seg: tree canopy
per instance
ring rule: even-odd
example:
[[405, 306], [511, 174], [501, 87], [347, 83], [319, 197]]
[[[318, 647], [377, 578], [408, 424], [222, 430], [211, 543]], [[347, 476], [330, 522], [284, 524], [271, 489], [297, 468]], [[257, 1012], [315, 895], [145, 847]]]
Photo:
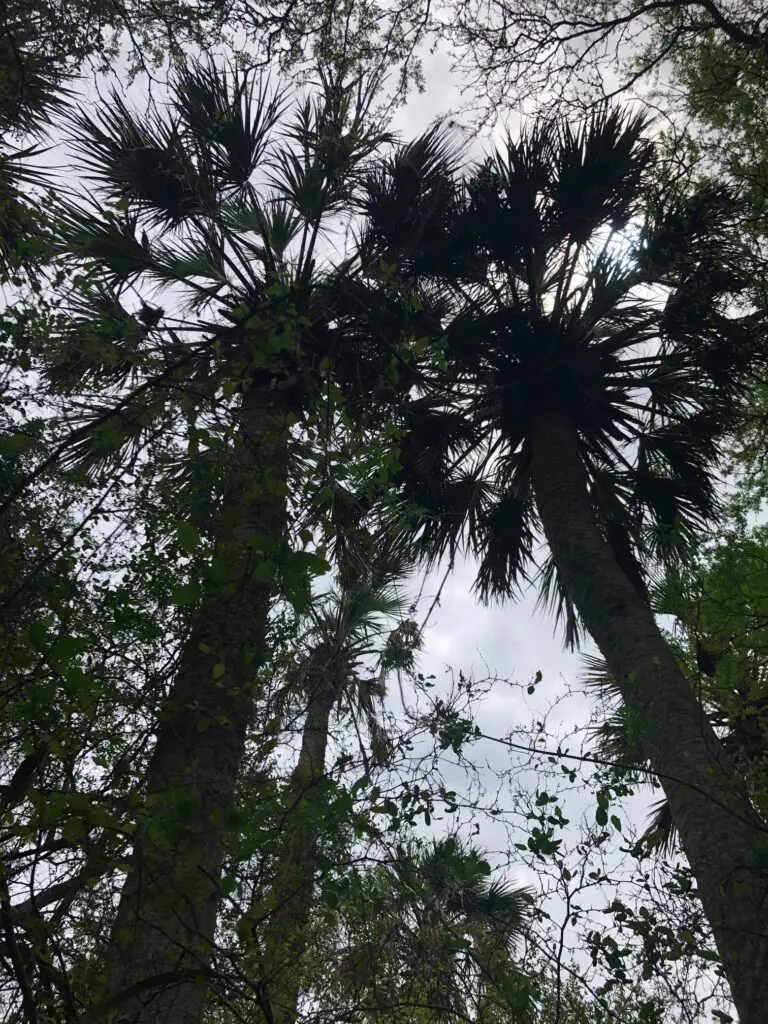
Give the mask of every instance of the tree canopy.
[[[766, 890], [765, 464], [763, 12], [720, 3], [502, 5], [387, 3], [54, 4], [13, 2], [0, 11], [0, 390], [0, 1017], [9, 1024], [326, 1024], [648, 1024], [763, 1020], [768, 952], [761, 907]], [[586, 680], [500, 679], [439, 661], [441, 601], [458, 580], [472, 580], [481, 605], [505, 602], [511, 636], [532, 585], [570, 648], [588, 647]], [[531, 101], [532, 118], [473, 157], [461, 126], [438, 119], [420, 134], [393, 131], [389, 114], [418, 82], [430, 38], [474, 87], [465, 119], [513, 99]], [[627, 103], [658, 69], [656, 100], [674, 83], [696, 130], [666, 130]], [[580, 721], [551, 722], [568, 701]], [[464, 602], [469, 629], [487, 613]]]

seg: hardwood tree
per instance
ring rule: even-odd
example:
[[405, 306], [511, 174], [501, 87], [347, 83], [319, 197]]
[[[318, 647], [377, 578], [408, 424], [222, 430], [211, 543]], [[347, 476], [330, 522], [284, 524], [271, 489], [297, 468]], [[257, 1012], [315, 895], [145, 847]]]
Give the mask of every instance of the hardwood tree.
[[[553, 4], [532, 0], [512, 6], [504, 0], [478, 6], [464, 0], [451, 0], [433, 17], [433, 31], [452, 45], [455, 67], [470, 85], [483, 85], [475, 102], [485, 116], [494, 116], [497, 109], [532, 102], [539, 109], [565, 103], [584, 109], [594, 103], [624, 95], [652, 95], [657, 85], [665, 101], [664, 116], [681, 107], [708, 123], [729, 131], [722, 116], [734, 102], [742, 114], [755, 113], [753, 89], [765, 70], [765, 4], [733, 0], [670, 0], [660, 3], [643, 0], [624, 0], [607, 8], [600, 3], [557, 0]], [[669, 84], [683, 86], [682, 96]], [[744, 126], [732, 125], [736, 137]]]

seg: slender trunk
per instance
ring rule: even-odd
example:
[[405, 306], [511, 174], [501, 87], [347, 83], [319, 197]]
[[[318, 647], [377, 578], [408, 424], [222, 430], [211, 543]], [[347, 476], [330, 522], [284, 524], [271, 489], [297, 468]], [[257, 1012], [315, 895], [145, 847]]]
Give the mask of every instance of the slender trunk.
[[321, 686], [318, 690], [310, 694], [302, 736], [302, 742], [298, 759], [291, 776], [291, 785], [297, 787], [305, 786], [317, 782], [325, 773], [325, 759], [328, 742], [330, 717], [335, 701], [336, 693], [329, 688]]
[[284, 831], [287, 838], [286, 850], [273, 885], [273, 909], [264, 929], [263, 944], [262, 982], [269, 999], [272, 1020], [268, 1024], [292, 1024], [296, 1020], [301, 989], [300, 962], [307, 943], [306, 931], [310, 922], [315, 878], [319, 809], [313, 800], [317, 782], [324, 776], [330, 719], [336, 692], [321, 678], [309, 697], [299, 756], [289, 782], [290, 816]]
[[258, 672], [265, 659], [265, 637], [274, 586], [272, 561], [283, 544], [286, 514], [287, 432], [282, 415], [287, 399], [285, 390], [251, 388], [244, 396], [236, 445], [238, 474], [223, 503], [216, 547], [206, 584], [199, 616], [181, 657], [172, 691], [158, 721], [156, 746], [147, 770], [146, 797], [106, 959], [106, 1001], [123, 1024], [201, 1024], [216, 920], [223, 850]]
[[768, 888], [768, 836], [751, 804], [744, 783], [726, 757], [707, 718], [657, 626], [653, 614], [618, 566], [594, 516], [574, 426], [566, 419], [555, 415], [541, 420], [533, 439], [533, 481], [538, 511], [561, 578], [619, 685], [625, 704], [634, 712], [644, 751], [663, 786], [685, 852], [698, 883], [698, 891], [714, 935], [742, 1024], [764, 1022], [768, 1000], [768, 930], [766, 923]]

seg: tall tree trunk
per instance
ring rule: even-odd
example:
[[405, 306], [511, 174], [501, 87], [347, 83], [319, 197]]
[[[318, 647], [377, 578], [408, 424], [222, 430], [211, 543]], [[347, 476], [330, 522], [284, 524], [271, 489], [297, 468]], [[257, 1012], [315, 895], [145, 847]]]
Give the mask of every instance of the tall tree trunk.
[[106, 1004], [122, 1024], [201, 1024], [216, 920], [223, 848], [259, 670], [265, 660], [265, 638], [274, 587], [274, 559], [279, 555], [285, 536], [288, 433], [284, 420], [288, 392], [267, 386], [250, 388], [244, 396], [236, 441], [237, 475], [224, 500], [215, 551], [206, 581], [198, 618], [180, 660], [172, 691], [162, 710], [157, 729], [157, 741], [146, 775], [146, 797], [106, 959]]
[[317, 782], [324, 776], [330, 719], [337, 692], [321, 675], [309, 696], [300, 752], [289, 782], [289, 817], [285, 824], [286, 849], [278, 868], [272, 890], [272, 911], [263, 931], [262, 983], [269, 1000], [272, 1024], [292, 1024], [296, 1020], [301, 989], [300, 962], [306, 946], [306, 932], [311, 916], [316, 865], [319, 808], [314, 800]]
[[554, 415], [541, 420], [533, 439], [533, 483], [539, 515], [562, 580], [616, 680], [626, 705], [634, 712], [644, 751], [664, 789], [720, 953], [742, 1024], [758, 1024], [766, 1019], [768, 1000], [768, 835], [750, 802], [745, 785], [725, 755], [706, 716], [658, 628], [653, 615], [619, 567], [595, 517], [589, 496], [575, 428], [565, 417]]
[[291, 785], [299, 787], [314, 783], [324, 775], [326, 753], [328, 744], [331, 712], [338, 695], [336, 687], [328, 685], [327, 679], [320, 679], [317, 686], [309, 693], [306, 716], [302, 733], [302, 742], [298, 758], [291, 776]]

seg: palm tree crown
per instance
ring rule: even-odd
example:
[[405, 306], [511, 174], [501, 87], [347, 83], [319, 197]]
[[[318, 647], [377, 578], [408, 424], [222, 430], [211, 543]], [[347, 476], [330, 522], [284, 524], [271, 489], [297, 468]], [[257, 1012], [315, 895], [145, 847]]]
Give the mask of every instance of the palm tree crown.
[[362, 1019], [524, 1021], [530, 1007], [531, 985], [514, 964], [514, 946], [525, 930], [533, 895], [525, 888], [516, 888], [504, 879], [494, 878], [482, 851], [450, 837], [426, 843], [411, 840], [398, 846], [390, 863], [374, 869], [366, 881], [364, 899], [351, 910], [348, 928], [349, 942], [340, 967], [340, 977], [350, 983], [363, 1009]]
[[337, 587], [314, 599], [307, 612], [302, 641], [303, 652], [289, 672], [288, 691], [300, 689], [311, 703], [318, 701], [330, 709], [335, 705], [369, 730], [375, 758], [386, 746], [386, 737], [378, 720], [377, 707], [385, 695], [388, 673], [413, 669], [416, 649], [421, 645], [418, 626], [407, 618], [406, 585], [412, 566], [392, 553], [380, 551], [367, 557], [354, 559], [355, 573], [341, 571]]
[[[372, 126], [366, 114], [368, 98], [329, 80], [285, 117], [285, 104], [247, 73], [221, 70], [212, 63], [189, 65], [175, 76], [170, 104], [152, 104], [144, 117], [134, 113], [117, 93], [94, 114], [79, 111], [69, 114], [72, 141], [98, 197], [65, 205], [60, 218], [61, 256], [89, 269], [89, 285], [72, 294], [71, 313], [49, 365], [49, 380], [62, 390], [93, 384], [100, 397], [70, 447], [68, 458], [102, 463], [137, 449], [167, 413], [236, 405], [244, 386], [273, 386], [286, 393], [291, 416], [301, 419], [311, 400], [327, 397], [330, 365], [335, 382], [372, 396], [393, 356], [392, 334], [383, 330], [373, 310], [359, 306], [373, 294], [352, 298], [355, 254], [324, 256], [322, 242], [329, 232], [341, 232], [355, 210], [365, 166], [388, 135]], [[119, 398], [111, 412], [103, 397], [110, 391]]]
[[[530, 576], [539, 529], [531, 472], [532, 437], [538, 423], [552, 415], [567, 417], [574, 427], [595, 513], [618, 561], [638, 590], [644, 590], [642, 566], [651, 558], [669, 559], [687, 548], [692, 531], [717, 514], [717, 500], [708, 467], [716, 452], [716, 436], [732, 418], [756, 357], [764, 326], [757, 316], [733, 315], [728, 305], [746, 285], [727, 226], [733, 204], [722, 190], [707, 187], [692, 197], [663, 199], [648, 190], [654, 155], [643, 120], [603, 108], [579, 129], [554, 121], [541, 124], [461, 176], [445, 136], [434, 130], [400, 155], [413, 173], [391, 165], [369, 181], [365, 246], [397, 264], [402, 280], [417, 281], [434, 308], [441, 302], [445, 366], [406, 411], [402, 456], [404, 496], [420, 510], [421, 547], [431, 561], [463, 544], [480, 559], [477, 586], [482, 597], [505, 596]], [[570, 642], [578, 638], [575, 611], [550, 558], [542, 567], [543, 593], [566, 617]]]

